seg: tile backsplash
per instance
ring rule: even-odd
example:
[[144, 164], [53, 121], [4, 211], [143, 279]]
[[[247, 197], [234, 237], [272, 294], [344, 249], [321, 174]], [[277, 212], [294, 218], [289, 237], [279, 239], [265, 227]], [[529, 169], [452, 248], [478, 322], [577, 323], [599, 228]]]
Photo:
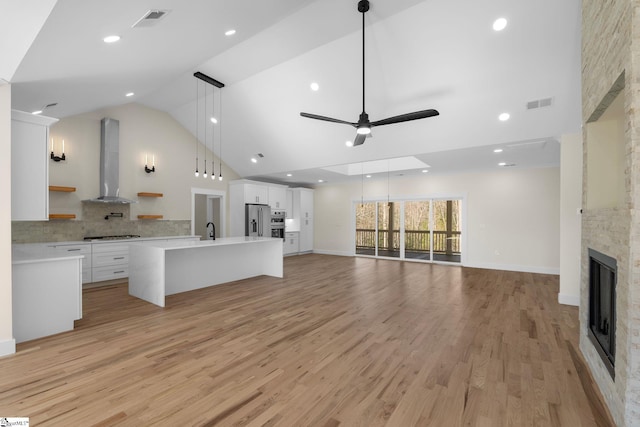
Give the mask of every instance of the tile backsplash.
[[[130, 205], [124, 204], [82, 203], [82, 220], [19, 221], [12, 221], [12, 243], [27, 243], [73, 241], [80, 241], [87, 236], [124, 235], [138, 235], [145, 237], [191, 235], [191, 220], [130, 220]], [[113, 213], [122, 213], [122, 217], [111, 217], [105, 220], [105, 216]]]

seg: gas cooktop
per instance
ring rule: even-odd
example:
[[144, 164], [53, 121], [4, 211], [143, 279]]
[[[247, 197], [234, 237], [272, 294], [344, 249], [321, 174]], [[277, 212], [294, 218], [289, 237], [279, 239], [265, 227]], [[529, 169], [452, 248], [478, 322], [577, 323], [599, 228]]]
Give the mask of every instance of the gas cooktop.
[[108, 236], [90, 236], [84, 237], [84, 240], [123, 240], [128, 239], [139, 238], [142, 236], [138, 235], [110, 235]]

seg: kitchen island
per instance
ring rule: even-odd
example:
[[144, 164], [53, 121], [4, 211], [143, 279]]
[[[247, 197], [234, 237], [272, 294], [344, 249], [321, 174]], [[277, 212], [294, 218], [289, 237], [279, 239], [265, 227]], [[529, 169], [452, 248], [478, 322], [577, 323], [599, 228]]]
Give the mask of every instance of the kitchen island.
[[132, 243], [129, 248], [129, 294], [162, 307], [165, 307], [165, 296], [238, 280], [264, 275], [283, 278], [283, 239], [264, 237], [232, 237], [214, 240], [179, 242], [162, 242], [142, 244]]

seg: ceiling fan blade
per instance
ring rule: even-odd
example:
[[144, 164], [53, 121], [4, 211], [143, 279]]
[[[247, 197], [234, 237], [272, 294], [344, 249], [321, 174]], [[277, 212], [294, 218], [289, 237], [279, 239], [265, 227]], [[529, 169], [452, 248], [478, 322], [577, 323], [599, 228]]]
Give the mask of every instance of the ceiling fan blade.
[[348, 125], [356, 127], [358, 125], [355, 123], [349, 122], [342, 120], [313, 114], [301, 112], [300, 115], [307, 118], [325, 121]]
[[356, 134], [356, 137], [353, 144], [354, 148], [356, 146], [362, 145], [364, 143], [367, 136], [368, 135], [362, 134]]
[[372, 122], [371, 121], [371, 126], [378, 126], [391, 124], [409, 121], [431, 117], [440, 115], [438, 111], [433, 109], [428, 109], [430, 110], [425, 110], [408, 113], [384, 119]]

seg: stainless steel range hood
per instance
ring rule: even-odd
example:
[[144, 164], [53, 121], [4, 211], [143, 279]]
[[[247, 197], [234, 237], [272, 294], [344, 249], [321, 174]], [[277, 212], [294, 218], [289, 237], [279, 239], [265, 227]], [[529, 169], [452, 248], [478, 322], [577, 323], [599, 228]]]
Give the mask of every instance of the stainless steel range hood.
[[119, 121], [111, 118], [103, 118], [101, 121], [101, 142], [100, 165], [100, 196], [94, 199], [82, 200], [85, 202], [108, 203], [130, 204], [137, 202], [119, 196]]

